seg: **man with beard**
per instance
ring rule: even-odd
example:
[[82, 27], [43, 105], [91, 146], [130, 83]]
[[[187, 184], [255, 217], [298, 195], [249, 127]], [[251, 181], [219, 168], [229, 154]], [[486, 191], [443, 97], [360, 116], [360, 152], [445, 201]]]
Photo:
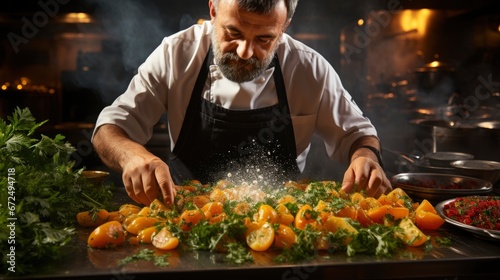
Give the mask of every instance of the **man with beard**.
[[[349, 163], [342, 182], [342, 188], [348, 192], [364, 189], [368, 195], [376, 197], [390, 190], [390, 184], [382, 168], [379, 154], [380, 146], [375, 128], [365, 117], [344, 88], [332, 66], [318, 53], [285, 33], [299, 0], [209, 0], [211, 21], [198, 24], [167, 37], [140, 67], [125, 93], [102, 111], [97, 121], [93, 142], [96, 150], [105, 164], [122, 174], [123, 183], [129, 196], [136, 202], [148, 205], [154, 199], [160, 197], [168, 204], [174, 202], [175, 186], [194, 178], [204, 183], [213, 183], [229, 172], [254, 168], [265, 170], [264, 175], [282, 180], [298, 178], [303, 169], [314, 132], [323, 139], [330, 157], [334, 160]], [[172, 150], [166, 163], [143, 147], [152, 135], [152, 128], [165, 111], [167, 115]]]

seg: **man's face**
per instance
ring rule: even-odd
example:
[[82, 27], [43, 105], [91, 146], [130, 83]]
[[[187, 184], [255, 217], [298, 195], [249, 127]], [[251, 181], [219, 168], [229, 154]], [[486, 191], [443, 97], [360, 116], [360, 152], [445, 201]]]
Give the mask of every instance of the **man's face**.
[[219, 6], [216, 12], [210, 0], [210, 10], [212, 21], [214, 28], [212, 32], [212, 40], [214, 55], [217, 64], [225, 77], [235, 82], [243, 82], [252, 80], [260, 75], [268, 66], [271, 62], [278, 45], [278, 40], [288, 25], [288, 22], [286, 18], [287, 12], [284, 1], [281, 1], [270, 14], [266, 15], [257, 14], [246, 11], [239, 8], [236, 0], [219, 0]]

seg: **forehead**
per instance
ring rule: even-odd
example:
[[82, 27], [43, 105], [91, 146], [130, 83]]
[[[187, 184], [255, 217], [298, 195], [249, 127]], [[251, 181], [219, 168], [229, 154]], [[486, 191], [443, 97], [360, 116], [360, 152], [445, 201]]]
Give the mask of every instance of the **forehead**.
[[263, 28], [268, 29], [277, 28], [281, 29], [284, 25], [286, 21], [287, 10], [284, 1], [280, 1], [270, 13], [266, 14], [259, 14], [250, 12], [239, 8], [237, 0], [219, 0], [217, 19], [227, 24], [257, 28]]

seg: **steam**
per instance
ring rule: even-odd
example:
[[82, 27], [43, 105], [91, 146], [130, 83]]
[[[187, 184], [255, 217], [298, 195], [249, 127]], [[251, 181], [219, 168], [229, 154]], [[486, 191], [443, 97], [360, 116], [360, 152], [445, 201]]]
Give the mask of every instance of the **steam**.
[[160, 9], [150, 2], [125, 0], [123, 1], [100, 1], [98, 7], [98, 17], [102, 20], [102, 24], [105, 32], [111, 37], [121, 42], [122, 55], [124, 68], [128, 71], [135, 71], [136, 69], [154, 49], [154, 48], [159, 45], [164, 36], [168, 35], [173, 31], [165, 29], [164, 20]]

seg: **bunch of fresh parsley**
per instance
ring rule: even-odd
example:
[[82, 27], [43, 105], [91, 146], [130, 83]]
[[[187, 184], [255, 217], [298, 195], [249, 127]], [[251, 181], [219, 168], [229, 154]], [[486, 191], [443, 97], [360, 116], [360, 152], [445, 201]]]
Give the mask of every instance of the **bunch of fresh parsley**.
[[[10, 275], [24, 275], [43, 271], [53, 265], [60, 265], [59, 261], [66, 257], [65, 252], [70, 252], [72, 240], [76, 232], [76, 215], [79, 211], [88, 210], [94, 207], [107, 207], [112, 200], [111, 186], [95, 187], [81, 175], [83, 168], [75, 170], [71, 156], [76, 150], [61, 134], [52, 138], [42, 135], [36, 137], [36, 131], [47, 121], [37, 122], [28, 108], [22, 109], [16, 108], [12, 116], [7, 117], [7, 121], [0, 118], [0, 226], [1, 270]], [[103, 205], [96, 205], [97, 200]]]

